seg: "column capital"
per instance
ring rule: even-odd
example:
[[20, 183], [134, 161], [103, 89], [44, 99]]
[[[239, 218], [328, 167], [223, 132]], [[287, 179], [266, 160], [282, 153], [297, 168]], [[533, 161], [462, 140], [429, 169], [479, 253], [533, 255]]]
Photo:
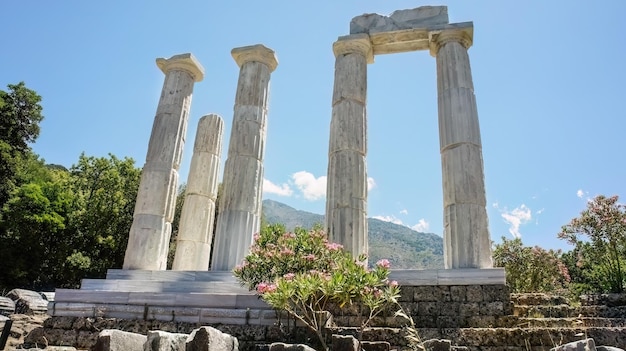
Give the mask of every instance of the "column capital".
[[361, 54], [366, 57], [367, 63], [372, 64], [374, 61], [374, 57], [372, 45], [369, 35], [365, 34], [352, 34], [354, 35], [340, 36], [337, 41], [333, 43], [333, 51], [336, 57], [347, 54], [353, 53], [357, 53]]
[[190, 53], [183, 54], [175, 55], [168, 59], [162, 58], [157, 58], [156, 63], [159, 68], [164, 74], [168, 74], [171, 70], [182, 70], [187, 72], [191, 75], [195, 82], [199, 82], [203, 80], [204, 74], [204, 69], [197, 59]]
[[275, 70], [278, 64], [278, 61], [274, 50], [268, 48], [261, 44], [257, 44], [255, 45], [247, 46], [235, 48], [231, 50], [231, 54], [234, 59], [240, 68], [246, 63], [251, 62], [257, 62], [262, 63], [268, 66], [271, 73]]
[[473, 26], [471, 27], [457, 28], [453, 28], [437, 31], [433, 31], [429, 33], [430, 52], [431, 56], [436, 57], [437, 54], [441, 47], [450, 42], [457, 42], [467, 49], [473, 44]]

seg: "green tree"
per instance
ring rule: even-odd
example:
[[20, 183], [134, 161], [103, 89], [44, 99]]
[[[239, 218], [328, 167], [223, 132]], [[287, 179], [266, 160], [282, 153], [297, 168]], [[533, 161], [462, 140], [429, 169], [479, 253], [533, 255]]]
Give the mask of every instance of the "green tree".
[[596, 286], [598, 292], [625, 292], [626, 277], [626, 206], [618, 202], [618, 196], [607, 197], [599, 195], [587, 203], [587, 208], [580, 213], [579, 217], [573, 218], [569, 223], [562, 227], [558, 237], [565, 240], [576, 247], [577, 253], [576, 264], [590, 268], [594, 272], [584, 275], [585, 279], [584, 283]]
[[71, 189], [76, 195], [76, 211], [71, 214], [70, 223], [70, 231], [67, 239], [71, 244], [73, 251], [68, 263], [75, 270], [89, 277], [103, 277], [108, 268], [121, 268], [133, 217], [135, 203], [140, 180], [141, 170], [135, 167], [133, 158], [120, 159], [110, 153], [108, 157], [89, 157], [81, 154], [77, 164], [73, 165], [70, 170], [71, 179], [70, 184]]
[[69, 175], [66, 171], [48, 169], [39, 160], [31, 158], [29, 169], [35, 169], [38, 163], [41, 167], [33, 172], [31, 181], [27, 182], [16, 188], [2, 210], [2, 220], [0, 224], [0, 256], [3, 260], [4, 267], [0, 272], [0, 286], [7, 288], [19, 287], [34, 288], [52, 288], [64, 282], [65, 259], [71, 250], [66, 239], [67, 220], [73, 209], [74, 196], [67, 186]]
[[560, 259], [561, 251], [546, 250], [537, 246], [533, 247], [524, 246], [520, 238], [516, 238], [512, 240], [508, 240], [502, 236], [502, 244], [496, 244], [493, 252], [494, 266], [499, 267], [504, 267], [506, 272], [506, 282], [513, 292], [547, 292], [565, 288], [570, 280], [569, 274], [566, 266]]
[[6, 203], [9, 197], [11, 190], [18, 186], [15, 180], [16, 167], [20, 162], [20, 158], [29, 151], [29, 143], [35, 141], [39, 134], [39, 123], [43, 120], [42, 109], [40, 104], [41, 98], [36, 92], [27, 88], [23, 81], [15, 85], [8, 84], [8, 91], [0, 90], [0, 206]]

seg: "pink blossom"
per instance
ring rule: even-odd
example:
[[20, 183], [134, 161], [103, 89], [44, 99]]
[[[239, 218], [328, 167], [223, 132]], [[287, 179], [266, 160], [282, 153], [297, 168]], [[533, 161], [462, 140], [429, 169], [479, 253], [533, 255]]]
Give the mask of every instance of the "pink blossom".
[[287, 248], [283, 248], [280, 253], [284, 255], [290, 256], [288, 255], [293, 255], [294, 253], [291, 249]]
[[313, 254], [308, 254], [304, 256], [304, 259], [310, 261], [314, 261], [316, 260], [316, 256]]
[[262, 294], [266, 293], [270, 293], [276, 291], [277, 287], [275, 284], [270, 284], [262, 282], [258, 284], [256, 289], [258, 293]]
[[385, 259], [380, 259], [376, 264], [376, 266], [383, 268], [388, 269], [390, 268], [390, 264], [389, 260]]
[[296, 237], [294, 233], [288, 232], [290, 233], [285, 233], [283, 236], [283, 238], [288, 239], [292, 239]]
[[338, 250], [343, 249], [343, 245], [336, 243], [325, 243], [325, 247], [329, 250], [331, 251], [335, 251]]
[[395, 280], [391, 281], [389, 283], [390, 288], [391, 287], [396, 287], [398, 286], [398, 282]]
[[253, 237], [253, 239], [255, 242], [259, 240], [260, 238], [260, 237], [259, 233], [255, 233]]
[[288, 281], [290, 281], [294, 279], [295, 275], [294, 273], [288, 273], [284, 275], [283, 274], [283, 278]]
[[379, 289], [375, 288], [373, 292], [375, 298], [380, 298], [382, 294], [382, 291]]

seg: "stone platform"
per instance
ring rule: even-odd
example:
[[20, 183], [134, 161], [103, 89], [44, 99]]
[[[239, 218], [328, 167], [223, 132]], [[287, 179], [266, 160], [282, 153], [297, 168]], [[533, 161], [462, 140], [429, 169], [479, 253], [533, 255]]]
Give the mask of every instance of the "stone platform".
[[[173, 271], [117, 270], [113, 269], [108, 271], [106, 279], [83, 279], [80, 289], [57, 289], [55, 299], [48, 307], [48, 313], [52, 316], [120, 318], [134, 320], [153, 320], [196, 323], [200, 324], [271, 325], [276, 323], [276, 312], [254, 293], [239, 285], [231, 272], [199, 271]], [[390, 275], [391, 280], [397, 280], [406, 293], [411, 293], [416, 286], [475, 286], [504, 285], [505, 278], [503, 269], [470, 269], [442, 270], [393, 270]]]

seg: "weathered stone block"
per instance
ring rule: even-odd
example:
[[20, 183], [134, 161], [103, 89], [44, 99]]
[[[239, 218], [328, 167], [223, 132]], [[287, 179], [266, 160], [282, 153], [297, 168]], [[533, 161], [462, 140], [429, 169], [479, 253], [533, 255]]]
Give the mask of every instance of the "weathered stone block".
[[423, 346], [425, 351], [450, 351], [451, 349], [451, 341], [449, 340], [444, 340], [430, 339], [432, 340], [427, 340], [423, 342]]
[[419, 304], [418, 309], [418, 313], [419, 315], [428, 316], [437, 316], [440, 314], [440, 310], [441, 304], [437, 302], [424, 302]]
[[463, 303], [459, 305], [459, 314], [462, 316], [466, 316], [466, 317], [479, 315], [480, 311], [480, 304], [477, 302], [469, 302], [467, 303]]
[[23, 289], [13, 289], [5, 296], [14, 301], [15, 305], [15, 313], [20, 314], [24, 314], [47, 313], [48, 301], [42, 298], [40, 294], [34, 291]]
[[350, 34], [367, 33], [375, 33], [408, 29], [421, 28], [425, 28], [433, 26], [446, 24], [449, 22], [447, 8], [446, 6], [423, 6], [418, 8], [394, 11], [391, 15], [387, 16], [376, 14], [366, 14], [359, 16], [353, 18], [350, 24]]
[[439, 301], [438, 296], [438, 290], [436, 286], [416, 286], [414, 289], [413, 301], [418, 302], [432, 302]]
[[104, 330], [99, 334], [94, 350], [97, 351], [143, 351], [143, 346], [147, 339], [145, 335], [113, 329], [114, 330]]
[[460, 302], [465, 302], [466, 300], [467, 287], [465, 286], [450, 286], [450, 291], [451, 301]]
[[[296, 344], [276, 343], [272, 343], [269, 348], [269, 351], [314, 351], [316, 350], [307, 345], [301, 344]], [[344, 351], [344, 349], [338, 349], [336, 350], [340, 350]]]
[[186, 351], [237, 351], [239, 347], [237, 338], [236, 338], [217, 329], [205, 326], [194, 330], [192, 332], [189, 336], [186, 342]]
[[391, 348], [390, 343], [385, 341], [362, 341], [361, 344], [363, 351], [389, 351]]
[[483, 298], [482, 287], [477, 285], [471, 285], [466, 287], [466, 300], [469, 302], [482, 302]]
[[189, 335], [180, 333], [171, 333], [160, 331], [148, 331], [147, 339], [143, 346], [143, 351], [185, 351], [186, 341]]
[[590, 351], [596, 350], [595, 343], [593, 339], [589, 338], [589, 339], [582, 340], [569, 343], [550, 349], [550, 351], [585, 351], [592, 350]]
[[[331, 342], [332, 342], [332, 351], [359, 351], [359, 343], [357, 339], [350, 335], [343, 335], [333, 334]], [[269, 351], [274, 351], [273, 349]]]

